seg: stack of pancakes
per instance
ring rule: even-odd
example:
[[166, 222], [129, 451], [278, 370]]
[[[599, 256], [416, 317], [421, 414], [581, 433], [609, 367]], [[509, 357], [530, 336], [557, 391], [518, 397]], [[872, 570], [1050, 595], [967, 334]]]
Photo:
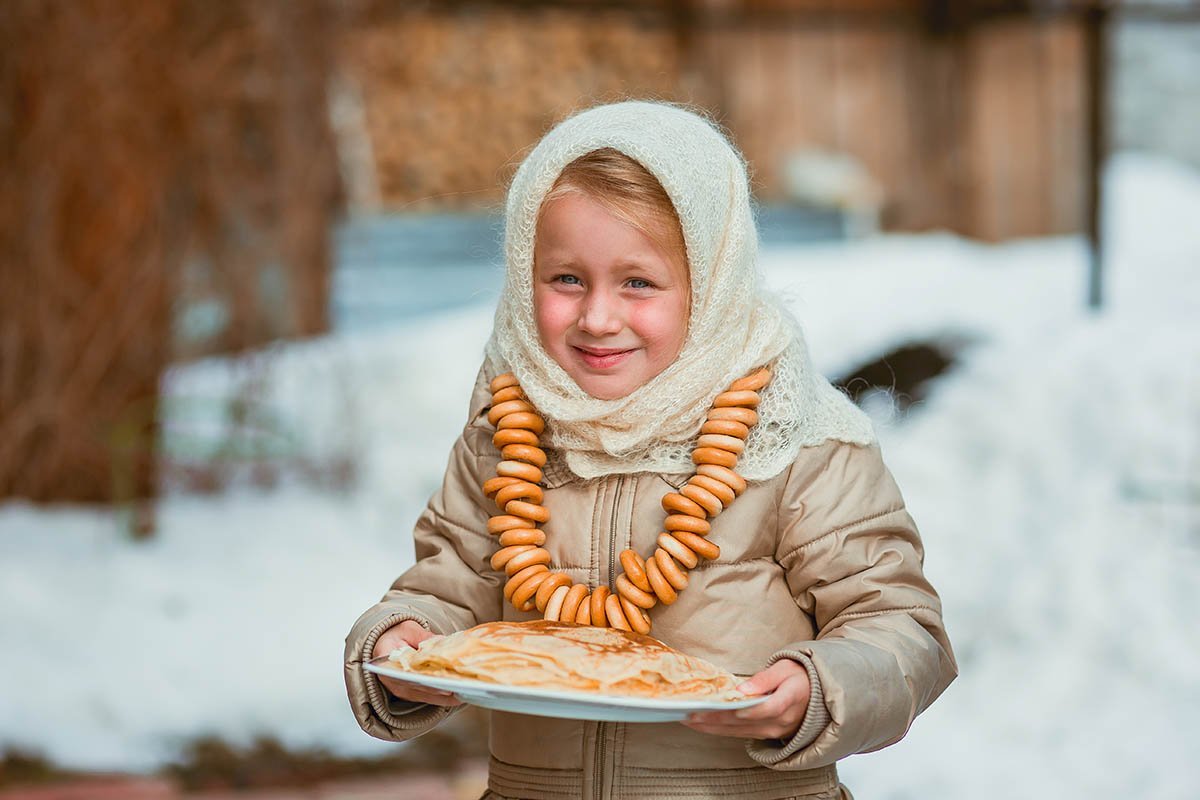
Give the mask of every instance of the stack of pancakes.
[[737, 678], [708, 662], [679, 652], [648, 636], [614, 629], [540, 620], [528, 622], [489, 622], [452, 635], [423, 641], [418, 649], [394, 650], [389, 659], [402, 669], [437, 676], [472, 679], [499, 684], [655, 698], [741, 699], [742, 695], [735, 690]]

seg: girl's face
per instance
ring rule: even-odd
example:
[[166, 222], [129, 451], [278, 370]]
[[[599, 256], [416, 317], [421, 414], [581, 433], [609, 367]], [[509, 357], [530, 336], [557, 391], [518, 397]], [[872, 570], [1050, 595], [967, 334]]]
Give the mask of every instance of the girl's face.
[[534, 298], [536, 322], [542, 346], [585, 392], [599, 399], [614, 399], [626, 396], [664, 370], [679, 355], [686, 333], [690, 296], [685, 255], [666, 252], [650, 237], [609, 213], [602, 205], [583, 194], [575, 192], [553, 199], [544, 206], [537, 226], [534, 256]]

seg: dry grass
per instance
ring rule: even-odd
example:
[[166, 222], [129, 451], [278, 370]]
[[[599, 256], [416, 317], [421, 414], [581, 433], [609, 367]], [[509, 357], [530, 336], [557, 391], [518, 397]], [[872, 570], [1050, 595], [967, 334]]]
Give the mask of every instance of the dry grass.
[[[468, 706], [436, 729], [395, 749], [390, 755], [372, 758], [338, 756], [322, 748], [290, 748], [272, 736], [261, 736], [242, 746], [216, 736], [206, 736], [191, 740], [182, 747], [178, 758], [161, 770], [160, 775], [180, 792], [241, 791], [258, 789], [311, 787], [332, 782], [382, 776], [420, 774], [455, 775], [466, 764], [487, 759], [487, 712]], [[0, 754], [0, 789], [38, 786], [77, 781], [89, 775], [62, 767], [35, 752], [14, 748]]]

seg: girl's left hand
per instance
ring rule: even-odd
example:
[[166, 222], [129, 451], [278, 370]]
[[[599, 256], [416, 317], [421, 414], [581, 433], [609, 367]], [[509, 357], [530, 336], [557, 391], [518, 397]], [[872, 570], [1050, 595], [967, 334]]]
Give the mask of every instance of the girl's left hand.
[[757, 739], [787, 739], [792, 737], [799, 728], [805, 716], [811, 689], [808, 673], [802, 665], [789, 659], [782, 659], [738, 686], [738, 690], [748, 695], [772, 694], [767, 700], [749, 708], [693, 714], [681, 723], [694, 730], [710, 734]]

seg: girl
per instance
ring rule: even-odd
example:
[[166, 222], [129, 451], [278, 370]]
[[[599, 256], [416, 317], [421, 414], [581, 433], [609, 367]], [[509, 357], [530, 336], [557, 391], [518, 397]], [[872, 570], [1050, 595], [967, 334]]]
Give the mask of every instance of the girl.
[[[747, 678], [740, 690], [772, 697], [751, 709], [695, 715], [683, 724], [620, 724], [491, 713], [490, 798], [656, 797], [703, 798], [849, 797], [834, 768], [838, 758], [893, 744], [957, 674], [936, 594], [922, 574], [922, 544], [864, 415], [812, 368], [799, 327], [758, 285], [755, 230], [744, 161], [717, 127], [702, 116], [669, 103], [625, 102], [588, 109], [557, 125], [529, 154], [512, 180], [506, 207], [506, 282], [464, 430], [451, 453], [443, 485], [415, 526], [416, 562], [356, 624], [347, 639], [345, 676], [357, 721], [372, 735], [397, 741], [419, 736], [453, 713], [455, 697], [365, 673], [362, 662], [423, 640], [496, 619], [532, 619], [562, 610], [561, 583], [592, 624], [653, 625], [652, 636]], [[528, 400], [545, 421], [537, 483], [502, 513], [481, 486], [496, 475], [506, 418], [492, 390]], [[528, 567], [557, 597], [525, 593], [496, 561], [496, 514], [540, 515], [549, 512], [543, 526], [524, 519], [529, 543], [544, 546], [550, 563]], [[625, 549], [652, 556], [639, 562], [659, 577], [648, 613], [630, 603]], [[749, 413], [714, 413], [732, 384], [750, 373], [750, 378]], [[716, 506], [682, 521], [696, 530], [671, 537], [684, 496]], [[736, 451], [736, 475], [719, 469], [725, 456], [697, 446], [701, 434]], [[703, 483], [697, 463], [725, 482]], [[700, 558], [677, 541], [693, 541]]]

